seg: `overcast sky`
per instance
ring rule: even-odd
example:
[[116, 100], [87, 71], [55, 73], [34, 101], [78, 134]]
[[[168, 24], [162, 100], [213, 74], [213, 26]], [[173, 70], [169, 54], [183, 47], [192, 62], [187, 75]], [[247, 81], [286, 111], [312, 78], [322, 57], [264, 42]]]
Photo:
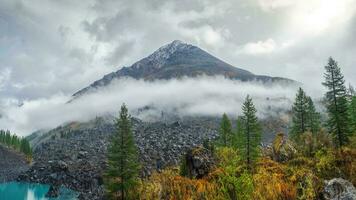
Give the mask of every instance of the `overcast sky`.
[[6, 104], [17, 99], [30, 99], [46, 98], [59, 94], [70, 95], [106, 74], [124, 66], [128, 66], [151, 53], [159, 47], [176, 39], [196, 45], [227, 62], [237, 67], [243, 68], [257, 74], [287, 77], [315, 87], [321, 87], [323, 68], [329, 56], [333, 56], [339, 63], [347, 81], [356, 84], [356, 0], [228, 0], [224, 1], [208, 0], [117, 0], [113, 1], [95, 0], [82, 1], [68, 0], [55, 1], [41, 0], [24, 1], [14, 0], [0, 0], [0, 104]]

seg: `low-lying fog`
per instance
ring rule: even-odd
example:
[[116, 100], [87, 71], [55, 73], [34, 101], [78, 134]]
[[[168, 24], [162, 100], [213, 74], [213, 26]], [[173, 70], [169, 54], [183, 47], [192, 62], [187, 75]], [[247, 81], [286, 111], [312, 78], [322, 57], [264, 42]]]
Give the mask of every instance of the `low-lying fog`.
[[[47, 98], [28, 101], [24, 101], [20, 107], [19, 104], [9, 103], [1, 108], [0, 128], [8, 129], [20, 135], [27, 135], [36, 130], [53, 128], [66, 122], [73, 121], [85, 121], [95, 117], [110, 113], [116, 115], [122, 103], [126, 103], [133, 116], [139, 117], [144, 120], [149, 120], [146, 116], [160, 115], [162, 111], [167, 112], [173, 112], [180, 116], [193, 115], [220, 116], [225, 112], [232, 116], [236, 116], [241, 114], [241, 106], [245, 98], [248, 93], [252, 97], [258, 111], [259, 117], [264, 117], [275, 112], [277, 110], [289, 110], [294, 99], [297, 88], [278, 85], [263, 84], [258, 82], [244, 82], [233, 80], [229, 80], [222, 77], [201, 77], [196, 79], [188, 78], [147, 82], [142, 80], [126, 79], [115, 80], [112, 84], [95, 92], [82, 97], [75, 100], [70, 103], [66, 103], [73, 97], [61, 94]], [[140, 113], [135, 111], [146, 106], [154, 106], [157, 113]]]

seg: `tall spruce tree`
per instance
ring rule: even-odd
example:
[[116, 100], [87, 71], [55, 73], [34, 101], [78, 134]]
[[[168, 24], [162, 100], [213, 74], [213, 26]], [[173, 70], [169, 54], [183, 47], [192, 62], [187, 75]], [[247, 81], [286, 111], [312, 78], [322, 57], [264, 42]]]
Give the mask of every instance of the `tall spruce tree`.
[[6, 134], [5, 139], [5, 143], [7, 146], [11, 146], [11, 134], [9, 130], [7, 130], [5, 134]]
[[111, 139], [111, 143], [108, 150], [108, 167], [105, 175], [106, 180], [105, 184], [108, 190], [108, 194], [110, 198], [122, 199], [123, 200], [129, 199], [133, 199], [132, 194], [132, 189], [136, 186], [139, 169], [137, 149], [133, 138], [132, 129], [131, 118], [128, 112], [127, 107], [123, 104], [120, 112], [119, 117], [116, 121], [116, 131]]
[[307, 131], [311, 131], [314, 135], [320, 130], [321, 126], [320, 117], [320, 113], [317, 112], [311, 97], [306, 95], [302, 88], [299, 88], [292, 108], [292, 112], [293, 118], [292, 117], [291, 138], [296, 141], [300, 139], [301, 134]]
[[231, 122], [227, 115], [224, 113], [222, 117], [221, 123], [220, 126], [220, 141], [221, 145], [226, 146], [230, 146], [232, 145], [233, 137], [232, 127]]
[[242, 129], [242, 134], [239, 134], [239, 141], [240, 139], [242, 145], [239, 145], [238, 149], [246, 163], [248, 169], [252, 169], [252, 167], [259, 155], [259, 146], [261, 142], [261, 129], [256, 115], [257, 111], [252, 101], [252, 98], [248, 95], [245, 100], [242, 107], [243, 112], [243, 116], [241, 117]]
[[238, 115], [236, 123], [236, 129], [233, 138], [233, 147], [236, 149], [242, 149], [239, 147], [243, 147], [245, 146], [244, 137], [244, 133], [242, 117]]
[[349, 112], [351, 123], [351, 129], [353, 134], [356, 134], [356, 96], [353, 96], [350, 103], [349, 108]]
[[306, 125], [307, 129], [313, 133], [314, 136], [320, 129], [321, 127], [320, 117], [320, 113], [317, 112], [315, 108], [314, 104], [311, 97], [308, 96], [307, 99], [307, 110], [306, 115], [307, 113]]
[[28, 140], [24, 138], [22, 138], [20, 142], [20, 151], [24, 153], [28, 158], [31, 158], [32, 156], [32, 150], [30, 144]]
[[326, 105], [328, 113], [328, 123], [327, 123], [329, 131], [333, 136], [336, 146], [340, 148], [345, 145], [348, 141], [348, 137], [350, 133], [350, 123], [348, 110], [347, 93], [345, 85], [344, 77], [342, 74], [337, 62], [330, 57], [328, 63], [325, 67], [326, 72], [324, 74], [325, 82], [321, 83], [328, 88], [328, 90], [325, 96], [326, 98]]
[[292, 108], [292, 114], [293, 116], [292, 121], [291, 134], [291, 138], [295, 140], [298, 140], [299, 136], [307, 130], [307, 121], [308, 99], [303, 89], [299, 88], [297, 93], [296, 96], [295, 101]]

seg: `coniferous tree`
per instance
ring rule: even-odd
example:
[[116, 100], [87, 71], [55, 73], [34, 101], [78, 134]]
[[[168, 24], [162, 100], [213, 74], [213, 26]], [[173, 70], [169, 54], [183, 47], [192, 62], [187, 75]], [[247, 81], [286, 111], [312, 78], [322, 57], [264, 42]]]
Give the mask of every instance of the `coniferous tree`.
[[4, 144], [5, 142], [5, 131], [1, 130], [0, 131], [0, 143]]
[[292, 108], [292, 116], [293, 114], [292, 123], [291, 134], [291, 138], [295, 140], [298, 140], [299, 136], [307, 130], [307, 121], [308, 99], [305, 93], [302, 88], [299, 88], [299, 89], [296, 96], [295, 101]]
[[239, 147], [244, 147], [245, 143], [243, 133], [244, 135], [243, 124], [242, 117], [240, 116], [237, 117], [236, 126], [236, 130], [234, 134], [233, 141], [233, 147], [237, 149], [239, 149]]
[[27, 139], [18, 137], [16, 134], [13, 134], [9, 131], [0, 130], [0, 144], [2, 144], [8, 147], [21, 152], [25, 154], [29, 159], [32, 157], [32, 150], [29, 142]]
[[32, 150], [30, 146], [30, 144], [28, 140], [24, 138], [22, 138], [21, 141], [20, 147], [20, 151], [24, 153], [24, 154], [30, 158], [32, 155]]
[[320, 113], [317, 112], [315, 108], [314, 104], [311, 98], [312, 97], [307, 97], [307, 114], [306, 125], [307, 129], [313, 133], [314, 136], [320, 129], [321, 127], [320, 117]]
[[5, 134], [5, 143], [8, 147], [11, 146], [11, 134], [9, 130], [7, 130]]
[[328, 113], [328, 127], [329, 131], [333, 136], [335, 144], [340, 148], [345, 145], [348, 141], [348, 137], [350, 133], [350, 122], [348, 112], [347, 92], [346, 90], [344, 78], [338, 65], [337, 62], [330, 57], [328, 63], [325, 67], [326, 72], [324, 74], [325, 80], [322, 84], [327, 87], [328, 90], [326, 94], [326, 101], [327, 105], [326, 105]]
[[108, 168], [106, 172], [106, 186], [108, 190], [108, 194], [113, 198], [119, 198], [123, 200], [129, 199], [133, 198], [130, 196], [132, 189], [136, 186], [139, 169], [137, 150], [134, 140], [132, 132], [131, 118], [125, 105], [126, 104], [122, 104], [120, 113], [119, 117], [116, 121], [116, 131], [113, 136], [108, 151]]
[[232, 128], [231, 122], [226, 114], [224, 113], [222, 117], [221, 123], [220, 126], [220, 143], [224, 146], [231, 146], [232, 144], [233, 137]]
[[261, 142], [261, 129], [256, 115], [257, 111], [252, 101], [252, 99], [248, 95], [242, 107], [243, 112], [243, 116], [241, 117], [242, 127], [242, 133], [240, 136], [239, 140], [243, 142], [238, 148], [241, 155], [245, 161], [248, 168], [248, 169], [252, 169], [252, 166], [258, 157], [259, 155], [259, 146]]
[[347, 91], [347, 92], [350, 98], [354, 97], [355, 95], [356, 97], [356, 93], [354, 88], [350, 83]]
[[356, 132], [356, 96], [353, 96], [349, 106], [349, 112], [351, 123], [351, 129], [354, 135]]

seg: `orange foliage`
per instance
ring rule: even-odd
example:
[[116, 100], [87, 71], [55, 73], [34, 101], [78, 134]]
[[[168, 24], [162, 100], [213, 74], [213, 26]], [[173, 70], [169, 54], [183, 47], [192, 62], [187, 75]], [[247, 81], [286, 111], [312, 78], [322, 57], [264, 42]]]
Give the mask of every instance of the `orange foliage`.
[[172, 170], [168, 169], [163, 171], [162, 173], [156, 173], [151, 176], [149, 180], [145, 181], [141, 186], [139, 190], [140, 195], [140, 199], [145, 200], [161, 199], [168, 200], [207, 200], [214, 199], [218, 200], [223, 198], [219, 197], [219, 191], [217, 185], [212, 182], [206, 179], [191, 179], [184, 177], [180, 176]]
[[273, 161], [269, 159], [263, 158], [259, 163], [256, 172], [253, 176], [255, 187], [254, 195], [254, 199], [267, 200], [279, 200], [296, 199], [296, 188], [294, 184], [290, 182], [286, 174], [286, 167], [279, 163]]

